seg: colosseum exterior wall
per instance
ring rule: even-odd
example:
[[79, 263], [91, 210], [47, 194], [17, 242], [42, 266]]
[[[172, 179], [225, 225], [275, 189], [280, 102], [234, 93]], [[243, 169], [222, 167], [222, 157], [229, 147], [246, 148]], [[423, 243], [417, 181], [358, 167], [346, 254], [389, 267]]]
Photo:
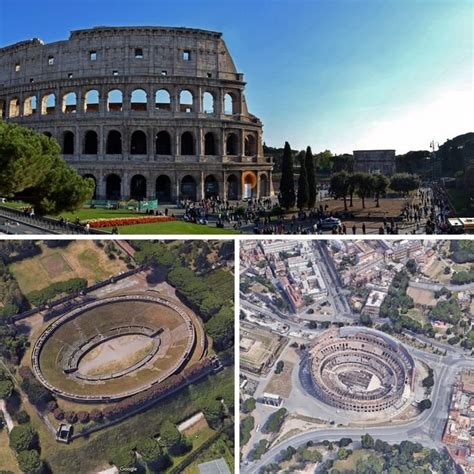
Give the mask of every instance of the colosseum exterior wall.
[[161, 202], [174, 202], [181, 198], [199, 199], [218, 195], [222, 198], [236, 199], [272, 195], [271, 175], [272, 165], [263, 155], [261, 121], [248, 111], [244, 93], [245, 85], [242, 73], [238, 73], [220, 32], [185, 28], [148, 27], [98, 27], [90, 29], [73, 31], [68, 40], [45, 44], [39, 38], [23, 41], [0, 49], [0, 115], [7, 121], [30, 127], [56, 138], [62, 148], [63, 156], [80, 174], [92, 177], [96, 180], [96, 199], [158, 198]]

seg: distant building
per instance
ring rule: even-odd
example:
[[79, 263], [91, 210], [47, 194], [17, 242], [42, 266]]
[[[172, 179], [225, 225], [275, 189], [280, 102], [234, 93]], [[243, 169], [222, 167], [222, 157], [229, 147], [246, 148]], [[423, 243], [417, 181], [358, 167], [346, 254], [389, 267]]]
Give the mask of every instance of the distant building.
[[279, 407], [281, 406], [283, 401], [281, 397], [279, 395], [266, 392], [264, 392], [262, 398], [262, 403], [268, 405], [275, 407]]
[[363, 309], [363, 313], [368, 315], [372, 317], [379, 317], [380, 308], [385, 297], [386, 293], [376, 290], [370, 291], [370, 293], [366, 301], [365, 305]]
[[354, 172], [363, 172], [373, 174], [381, 174], [389, 176], [393, 175], [395, 172], [395, 150], [356, 150], [353, 152], [354, 158]]

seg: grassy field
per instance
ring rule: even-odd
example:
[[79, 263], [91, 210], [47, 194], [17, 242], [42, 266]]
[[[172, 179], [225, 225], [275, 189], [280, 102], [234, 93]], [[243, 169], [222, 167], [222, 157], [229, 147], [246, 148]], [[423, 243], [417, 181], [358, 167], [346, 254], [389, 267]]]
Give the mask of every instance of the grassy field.
[[360, 459], [365, 459], [368, 455], [367, 451], [363, 450], [356, 450], [345, 460], [336, 460], [334, 464], [334, 469], [337, 469], [342, 472], [347, 470], [348, 471], [355, 471], [357, 463]]
[[[174, 221], [172, 222], [168, 222], [132, 225], [118, 227], [119, 234], [196, 234], [200, 235], [217, 234], [234, 234], [239, 233], [233, 230], [207, 226], [178, 221]], [[111, 232], [113, 228], [104, 228], [104, 230]]]
[[94, 219], [107, 218], [115, 218], [132, 217], [144, 214], [132, 210], [122, 209], [116, 209], [84, 208], [71, 212], [65, 212], [60, 214], [60, 216], [71, 221], [75, 221], [78, 217], [82, 221]]
[[105, 279], [122, 271], [126, 270], [126, 265], [121, 259], [110, 260], [102, 249], [98, 248], [93, 241], [73, 241], [66, 248], [49, 248], [44, 244], [40, 244], [43, 254], [16, 262], [10, 265], [10, 270], [16, 279], [24, 295], [34, 290], [39, 290], [47, 287], [52, 283], [79, 277], [87, 279], [89, 284]]
[[16, 474], [21, 472], [18, 466], [15, 455], [9, 446], [9, 438], [8, 433], [6, 428], [0, 431], [0, 471], [10, 471]]
[[154, 407], [115, 426], [94, 434], [87, 439], [80, 438], [69, 445], [63, 445], [56, 442], [35, 413], [33, 413], [32, 420], [33, 425], [40, 431], [40, 438], [42, 450], [42, 457], [48, 460], [53, 472], [73, 472], [79, 474], [86, 474], [109, 468], [108, 462], [114, 450], [120, 446], [132, 444], [140, 437], [156, 436], [159, 432], [159, 428], [162, 422], [167, 419], [175, 423], [180, 422], [188, 418], [204, 405], [207, 400], [214, 399], [225, 392], [233, 395], [234, 368], [226, 368], [225, 370], [161, 402]]
[[173, 466], [170, 466], [170, 470], [174, 466], [177, 466], [189, 456], [191, 455], [191, 453], [197, 449], [217, 432], [209, 427], [205, 427], [207, 428], [202, 429], [198, 432], [192, 436], [187, 437], [192, 440], [193, 450], [181, 456], [175, 457], [173, 459]]

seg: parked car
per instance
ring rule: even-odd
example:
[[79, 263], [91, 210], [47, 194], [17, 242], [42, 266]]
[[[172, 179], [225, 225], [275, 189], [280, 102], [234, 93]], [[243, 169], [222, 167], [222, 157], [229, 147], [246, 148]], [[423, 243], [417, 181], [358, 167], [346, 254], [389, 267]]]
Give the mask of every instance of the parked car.
[[321, 229], [333, 229], [333, 228], [341, 225], [342, 223], [340, 219], [332, 217], [329, 217], [322, 220], [319, 225]]

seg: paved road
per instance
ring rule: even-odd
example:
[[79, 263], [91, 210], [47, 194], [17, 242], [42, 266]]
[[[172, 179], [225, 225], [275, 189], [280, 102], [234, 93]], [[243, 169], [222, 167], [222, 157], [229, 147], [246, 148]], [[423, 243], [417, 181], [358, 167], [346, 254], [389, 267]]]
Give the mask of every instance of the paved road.
[[409, 286], [416, 288], [428, 290], [435, 291], [441, 290], [442, 288], [446, 288], [451, 291], [470, 291], [474, 290], [474, 282], [469, 283], [461, 285], [451, 284], [444, 284], [431, 282], [421, 281], [410, 281]]

